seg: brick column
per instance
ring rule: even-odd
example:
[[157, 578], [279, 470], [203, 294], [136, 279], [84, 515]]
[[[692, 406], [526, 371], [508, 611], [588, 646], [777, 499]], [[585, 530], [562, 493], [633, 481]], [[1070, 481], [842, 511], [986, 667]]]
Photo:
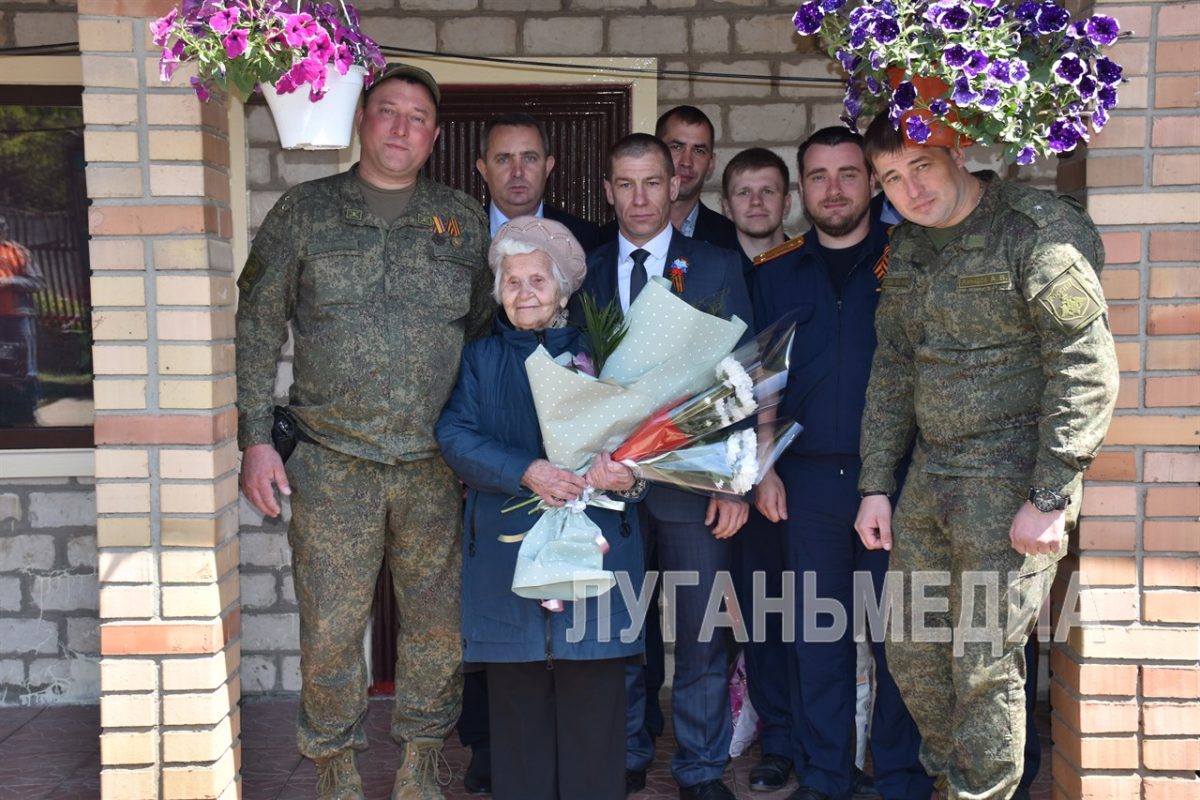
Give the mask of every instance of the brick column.
[[192, 95], [184, 69], [169, 86], [159, 83], [156, 48], [149, 39], [147, 22], [172, 8], [171, 0], [79, 0], [79, 37], [85, 85], [84, 102], [93, 276], [97, 527], [100, 602], [102, 795], [106, 798], [230, 798], [238, 796], [240, 661], [233, 338], [234, 294], [229, 198], [227, 111], [219, 102], [201, 104]]
[[1121, 368], [1121, 392], [1105, 448], [1088, 475], [1080, 536], [1060, 571], [1059, 598], [1072, 569], [1080, 571], [1082, 623], [1052, 653], [1053, 767], [1055, 797], [1200, 800], [1200, 495], [1200, 377], [1200, 224], [1200, 3], [1165, 2], [1124, 5], [1097, 0], [1096, 11], [1116, 16], [1134, 35], [1113, 48], [1113, 59], [1124, 65], [1129, 82], [1120, 87], [1121, 102], [1108, 127], [1095, 139], [1082, 168], [1063, 172], [1085, 184], [1089, 210], [1103, 234], [1109, 258], [1103, 277]]

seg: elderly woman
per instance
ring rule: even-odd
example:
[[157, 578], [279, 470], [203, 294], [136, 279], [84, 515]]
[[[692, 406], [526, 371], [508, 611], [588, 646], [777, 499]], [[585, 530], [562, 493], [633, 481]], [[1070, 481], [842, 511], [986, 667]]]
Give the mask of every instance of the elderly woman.
[[[579, 496], [587, 485], [633, 501], [634, 475], [602, 453], [582, 477], [546, 461], [524, 361], [541, 344], [553, 355], [581, 353], [584, 343], [579, 331], [566, 325], [566, 301], [582, 282], [586, 271], [582, 248], [561, 223], [525, 215], [506, 223], [492, 242], [488, 260], [496, 275], [494, 294], [500, 305], [493, 335], [470, 345], [464, 351], [457, 385], [435, 428], [446, 461], [467, 485], [463, 547], [462, 624], [465, 663], [486, 668], [490, 717], [493, 796], [499, 800], [618, 800], [625, 796], [624, 771], [625, 737], [624, 665], [643, 651], [640, 627], [634, 641], [621, 641], [621, 632], [632, 628], [630, 614], [616, 588], [601, 598], [567, 603], [564, 611], [552, 612], [510, 590], [520, 544], [510, 538], [529, 530], [536, 519], [523, 509], [501, 513], [514, 497], [534, 495], [555, 508]], [[641, 544], [636, 512], [586, 508], [610, 545], [603, 568], [622, 573], [640, 590], [643, 570]], [[598, 610], [608, 608], [607, 625], [598, 625]], [[586, 619], [582, 637], [568, 629]]]

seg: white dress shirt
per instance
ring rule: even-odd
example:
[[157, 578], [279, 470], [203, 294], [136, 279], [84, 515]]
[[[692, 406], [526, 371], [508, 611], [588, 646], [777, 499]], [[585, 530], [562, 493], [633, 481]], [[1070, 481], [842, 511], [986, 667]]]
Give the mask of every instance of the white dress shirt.
[[640, 247], [629, 242], [622, 234], [618, 233], [618, 254], [617, 275], [618, 289], [622, 310], [627, 312], [630, 304], [630, 279], [633, 268], [633, 261], [630, 255], [635, 249], [643, 249], [651, 253], [645, 263], [647, 278], [664, 275], [667, 255], [674, 226], [668, 224], [661, 232], [648, 242]]
[[[488, 202], [489, 216], [490, 236], [494, 238], [501, 227], [510, 219], [500, 211], [494, 202]], [[533, 216], [540, 217], [544, 217], [543, 213], [544, 203], [540, 203]]]

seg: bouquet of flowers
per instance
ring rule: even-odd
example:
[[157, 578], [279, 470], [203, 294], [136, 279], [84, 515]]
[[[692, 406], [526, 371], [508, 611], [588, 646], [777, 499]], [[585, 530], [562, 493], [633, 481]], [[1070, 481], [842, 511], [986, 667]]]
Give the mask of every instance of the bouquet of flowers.
[[1088, 124], [1099, 133], [1117, 102], [1117, 87], [1122, 81], [1122, 67], [1099, 53], [1102, 47], [1113, 44], [1121, 33], [1117, 19], [1100, 14], [1073, 21], [1068, 11], [1048, 0], [862, 0], [851, 5], [845, 0], [807, 0], [792, 17], [801, 35], [818, 35], [828, 53], [839, 61], [848, 76], [844, 103], [846, 124], [855, 129], [860, 116], [887, 111], [894, 125], [910, 142], [926, 143], [943, 128], [951, 135], [933, 143], [950, 145], [963, 136], [963, 144], [1003, 145], [1007, 160], [1029, 164], [1039, 155], [1070, 152], [1080, 141], [1088, 141]]
[[315, 2], [311, 0], [182, 0], [182, 5], [151, 24], [154, 44], [163, 48], [160, 60], [160, 78], [167, 82], [182, 63], [196, 62], [198, 75], [190, 80], [199, 98], [206, 101], [214, 88], [233, 90], [245, 101], [261, 83], [273, 85], [280, 94], [288, 94], [303, 86], [309, 87], [309, 99], [315, 103], [324, 96], [328, 65], [344, 76], [353, 66], [365, 70], [367, 86], [386, 63], [375, 41], [361, 32], [358, 11], [348, 3]]

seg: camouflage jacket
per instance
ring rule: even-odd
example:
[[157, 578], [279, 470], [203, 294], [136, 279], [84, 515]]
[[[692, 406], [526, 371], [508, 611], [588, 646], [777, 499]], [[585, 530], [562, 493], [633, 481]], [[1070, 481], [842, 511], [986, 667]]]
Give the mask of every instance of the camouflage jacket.
[[914, 436], [928, 471], [947, 475], [1028, 477], [1032, 484], [1071, 492], [1101, 445], [1114, 407], [1119, 372], [1098, 275], [1104, 259], [1099, 235], [1086, 213], [1046, 192], [1015, 185], [985, 174], [986, 191], [957, 236], [939, 252], [922, 227], [906, 222], [894, 230], [891, 257], [876, 315], [877, 342], [862, 425], [860, 491], [894, 491], [894, 471]]
[[291, 320], [294, 332], [294, 379], [289, 402], [304, 431], [329, 448], [384, 464], [425, 457], [437, 450], [432, 428], [454, 384], [464, 341], [486, 332], [494, 310], [491, 272], [487, 265], [488, 224], [477, 200], [421, 176], [404, 214], [389, 227], [367, 208], [353, 168], [345, 173], [301, 184], [284, 194], [264, 220], [238, 283], [240, 291], [236, 334], [240, 447], [270, 442], [276, 362]]

